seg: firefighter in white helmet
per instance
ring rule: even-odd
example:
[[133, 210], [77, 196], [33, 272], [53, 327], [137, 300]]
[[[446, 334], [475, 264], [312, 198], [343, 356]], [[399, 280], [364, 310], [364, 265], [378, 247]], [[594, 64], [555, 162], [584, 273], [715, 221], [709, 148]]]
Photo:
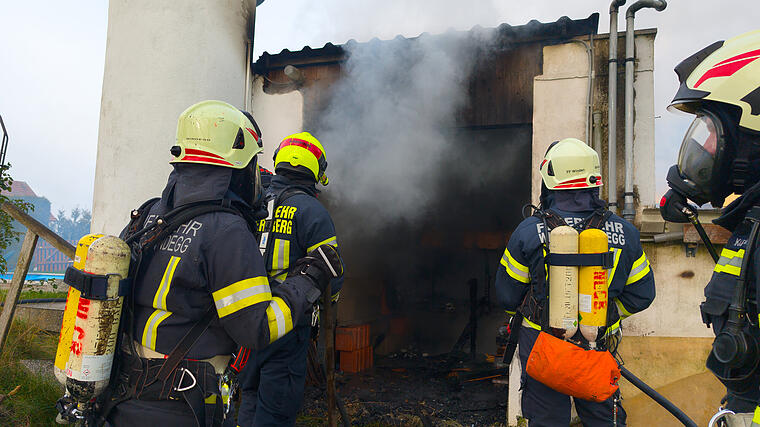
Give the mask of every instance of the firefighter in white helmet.
[[677, 164], [670, 168], [667, 178], [671, 190], [661, 199], [661, 211], [665, 220], [687, 222], [682, 209], [688, 207], [686, 199], [700, 205], [710, 202], [715, 207], [723, 206], [727, 196], [733, 193], [742, 195], [724, 208], [720, 217], [713, 222], [733, 232], [723, 248], [711, 279], [704, 290], [706, 299], [701, 306], [702, 320], [714, 329], [716, 338], [706, 366], [727, 386], [727, 408], [738, 415], [729, 417], [729, 425], [760, 425], [760, 370], [758, 366], [760, 357], [760, 330], [758, 326], [758, 308], [757, 275], [744, 266], [751, 266], [749, 256], [757, 246], [757, 239], [752, 237], [753, 224], [757, 222], [757, 212], [752, 209], [760, 204], [760, 79], [760, 29], [723, 41], [716, 42], [685, 59], [675, 69], [681, 84], [669, 108], [687, 112], [695, 116], [682, 141]]
[[[127, 302], [117, 381], [101, 407], [102, 416], [115, 426], [153, 425], [162, 426], [220, 426], [225, 415], [230, 415], [230, 386], [234, 387], [225, 372], [233, 352], [240, 346], [258, 350], [284, 336], [303, 318], [310, 318], [310, 312], [321, 291], [334, 276], [331, 271], [342, 272], [342, 263], [331, 245], [323, 245], [296, 261], [290, 275], [275, 289], [270, 288], [266, 269], [254, 233], [262, 196], [256, 156], [262, 151], [261, 133], [251, 115], [221, 101], [204, 101], [188, 108], [178, 119], [176, 144], [171, 149], [173, 170], [161, 197], [148, 202], [132, 213], [132, 220], [122, 235], [136, 254], [133, 292]], [[147, 250], [158, 229], [171, 232]]]
[[[498, 298], [507, 313], [513, 317], [510, 339], [519, 340], [519, 355], [523, 369], [522, 415], [529, 420], [530, 427], [569, 425], [570, 419], [571, 397], [555, 390], [554, 384], [543, 384], [526, 373], [527, 360], [540, 332], [553, 333], [548, 324], [547, 297], [548, 293], [546, 252], [548, 248], [549, 232], [556, 227], [567, 225], [579, 230], [594, 228], [605, 231], [611, 255], [607, 278], [608, 288], [608, 305], [606, 325], [598, 330], [596, 348], [614, 353], [617, 346], [621, 320], [648, 307], [655, 297], [654, 278], [640, 243], [638, 230], [628, 222], [607, 210], [607, 204], [599, 198], [599, 188], [602, 184], [598, 154], [580, 139], [568, 138], [550, 145], [539, 167], [542, 180], [540, 203], [534, 214], [521, 222], [511, 236], [498, 268], [495, 286]], [[585, 426], [611, 426], [614, 419], [620, 427], [625, 425], [626, 413], [620, 405], [619, 394], [615, 394], [600, 403], [575, 398], [575, 406]], [[578, 331], [568, 339], [587, 349], [590, 342]], [[551, 364], [569, 364], [567, 360], [550, 360]], [[511, 361], [511, 354], [504, 357], [507, 362]]]

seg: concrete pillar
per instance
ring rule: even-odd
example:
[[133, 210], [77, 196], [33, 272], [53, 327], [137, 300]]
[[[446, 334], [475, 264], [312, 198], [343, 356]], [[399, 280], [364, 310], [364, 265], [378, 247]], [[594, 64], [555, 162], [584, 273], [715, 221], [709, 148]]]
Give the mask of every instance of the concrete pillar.
[[148, 198], [158, 196], [170, 171], [168, 150], [174, 144], [177, 118], [184, 109], [196, 102], [207, 99], [219, 99], [243, 108], [245, 93], [246, 53], [246, 27], [249, 15], [246, 3], [240, 0], [185, 0], [178, 2], [167, 0], [111, 0], [109, 6], [107, 41], [94, 190], [92, 232], [118, 233], [128, 220], [129, 212]]

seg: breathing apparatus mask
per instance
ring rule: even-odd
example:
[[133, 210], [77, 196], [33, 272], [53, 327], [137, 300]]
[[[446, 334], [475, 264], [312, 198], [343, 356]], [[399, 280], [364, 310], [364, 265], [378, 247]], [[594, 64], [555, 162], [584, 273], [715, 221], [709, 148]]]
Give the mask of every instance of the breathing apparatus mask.
[[[711, 201], [714, 205], [721, 206], [725, 198], [732, 191], [727, 191], [727, 163], [726, 135], [720, 119], [712, 112], [705, 110], [699, 111], [686, 133], [680, 147], [678, 158], [678, 164], [671, 167], [667, 175], [667, 181], [672, 190], [663, 199], [661, 204], [670, 202], [683, 203], [684, 199], [688, 199], [700, 206]], [[686, 222], [682, 220], [674, 222]]]

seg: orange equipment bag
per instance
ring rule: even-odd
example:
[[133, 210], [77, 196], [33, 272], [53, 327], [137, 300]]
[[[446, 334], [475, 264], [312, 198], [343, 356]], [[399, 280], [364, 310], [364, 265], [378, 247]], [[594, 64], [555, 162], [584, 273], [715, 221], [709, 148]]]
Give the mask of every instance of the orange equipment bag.
[[605, 351], [585, 350], [569, 342], [557, 338], [545, 332], [540, 332], [528, 358], [526, 370], [529, 376], [558, 392], [578, 398], [598, 402], [603, 402], [613, 395], [618, 389], [618, 381], [621, 376], [620, 368], [611, 353]]

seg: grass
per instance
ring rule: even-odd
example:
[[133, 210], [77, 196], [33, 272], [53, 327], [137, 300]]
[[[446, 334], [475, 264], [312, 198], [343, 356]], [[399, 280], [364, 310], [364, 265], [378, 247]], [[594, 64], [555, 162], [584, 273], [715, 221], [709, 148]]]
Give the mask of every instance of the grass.
[[57, 335], [42, 331], [34, 326], [18, 321], [14, 321], [0, 357], [0, 394], [5, 395], [17, 387], [21, 386], [17, 393], [4, 399], [0, 404], [0, 426], [50, 426], [55, 425], [54, 419], [57, 413], [54, 407], [56, 400], [62, 396], [62, 388], [51, 375], [41, 375], [29, 371], [21, 364], [19, 360], [30, 359], [45, 359], [50, 360], [54, 359], [57, 342]]
[[[20, 299], [28, 299], [51, 298], [66, 298], [68, 292], [64, 291], [51, 291], [31, 290], [26, 291], [21, 291]], [[0, 290], [0, 302], [3, 302], [8, 291], [6, 290]]]

